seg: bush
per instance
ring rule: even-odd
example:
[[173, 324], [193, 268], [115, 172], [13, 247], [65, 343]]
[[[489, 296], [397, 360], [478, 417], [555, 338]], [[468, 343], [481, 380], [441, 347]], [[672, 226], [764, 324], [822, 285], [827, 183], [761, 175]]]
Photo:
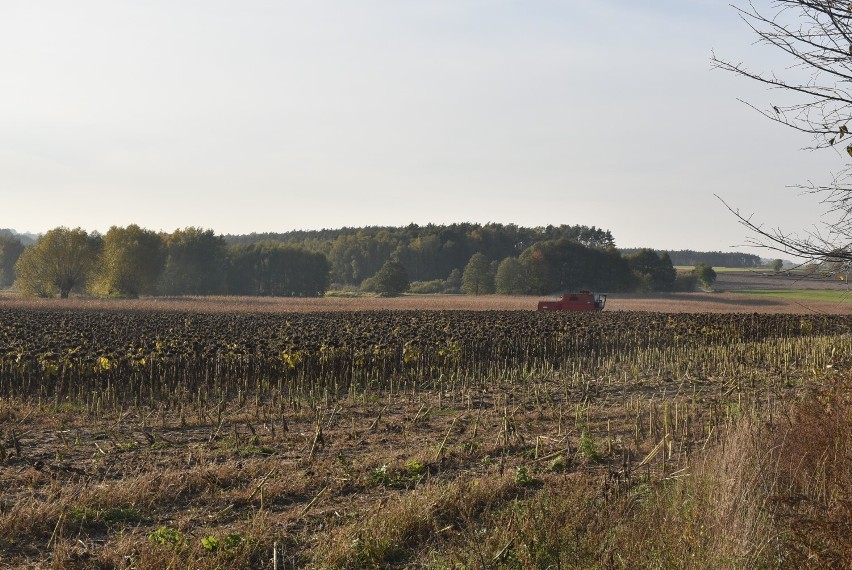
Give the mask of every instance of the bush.
[[[403, 264], [398, 261], [392, 260], [388, 260], [382, 267], [376, 275], [366, 281], [370, 281], [370, 288], [364, 290], [373, 290], [381, 294], [391, 296], [399, 295], [408, 289], [409, 283], [406, 269]], [[361, 288], [366, 288], [364, 283]]]
[[691, 292], [695, 291], [698, 285], [698, 279], [694, 274], [691, 273], [687, 274], [678, 274], [675, 280], [674, 291], [683, 292]]
[[716, 279], [717, 275], [713, 268], [703, 263], [699, 263], [695, 267], [692, 272], [695, 276], [703, 288], [708, 290], [711, 289]]
[[422, 281], [412, 282], [409, 287], [409, 292], [417, 294], [436, 294], [444, 292], [445, 287], [446, 285], [444, 280], [439, 279], [428, 281]]

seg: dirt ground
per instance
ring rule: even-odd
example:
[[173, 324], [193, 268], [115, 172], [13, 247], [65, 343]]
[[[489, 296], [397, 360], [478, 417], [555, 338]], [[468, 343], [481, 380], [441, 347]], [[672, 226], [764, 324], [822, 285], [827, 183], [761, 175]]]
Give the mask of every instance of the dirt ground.
[[[326, 567], [321, 561], [336, 549], [345, 552], [365, 521], [373, 520], [415, 488], [449, 489], [460, 480], [509, 487], [514, 495], [524, 495], [524, 484], [517, 484], [520, 467], [529, 472], [533, 490], [575, 473], [623, 476], [626, 465], [640, 461], [658, 441], [662, 424], [647, 428], [648, 418], [663, 414], [648, 407], [665, 397], [666, 406], [680, 405], [681, 423], [706, 426], [709, 409], [694, 402], [720, 398], [720, 385], [698, 383], [683, 393], [676, 382], [588, 390], [578, 386], [576, 395], [563, 386], [543, 381], [532, 388], [511, 385], [461, 394], [434, 393], [365, 396], [359, 400], [277, 410], [247, 405], [192, 411], [189, 406], [175, 409], [130, 408], [96, 416], [67, 405], [49, 413], [46, 409], [8, 401], [0, 407], [0, 431], [5, 434], [0, 480], [5, 485], [0, 506], [0, 568], [164, 567], [180, 559], [196, 561], [190, 567], [221, 567], [199, 544], [204, 537], [245, 536], [246, 543], [229, 559], [226, 552], [218, 563], [268, 569], [273, 540], [285, 555], [286, 567]], [[700, 430], [679, 438], [670, 453], [670, 467], [684, 461], [688, 450], [702, 442], [706, 435]], [[171, 551], [156, 544], [157, 528], [172, 529], [179, 534], [183, 550], [177, 559], [158, 558]], [[583, 457], [581, 427], [593, 433], [600, 459]], [[659, 459], [641, 471], [666, 469]], [[460, 531], [450, 526], [442, 530], [448, 537]]]
[[720, 291], [747, 290], [780, 290], [785, 289], [828, 290], [849, 290], [845, 282], [833, 277], [828, 277], [819, 275], [811, 276], [803, 274], [781, 273], [773, 273], [758, 271], [740, 271], [736, 272], [719, 272], [714, 288]]
[[[0, 306], [59, 309], [124, 310], [196, 312], [268, 312], [272, 313], [395, 310], [536, 310], [537, 302], [549, 297], [492, 295], [478, 296], [452, 295], [409, 295], [393, 298], [367, 297], [280, 298], [258, 297], [193, 297], [125, 299], [90, 299], [79, 297], [65, 300], [55, 299], [24, 299], [8, 293], [0, 293]], [[845, 290], [845, 284], [838, 282], [817, 281], [743, 273], [721, 273], [717, 281], [715, 293], [609, 294], [606, 311], [640, 311], [682, 313], [703, 312], [730, 313], [779, 313], [808, 314], [812, 313], [845, 314], [852, 312], [852, 303], [817, 302], [786, 299], [767, 299], [728, 292], [740, 289], [830, 289]]]
[[[643, 480], [656, 480], [679, 471], [691, 451], [717, 440], [730, 409], [774, 408], [789, 397], [787, 383], [771, 381], [739, 384], [713, 374], [678, 376], [664, 370], [655, 376], [638, 374], [633, 367], [606, 372], [597, 380], [541, 377], [522, 383], [400, 393], [367, 392], [348, 399], [290, 403], [282, 408], [248, 397], [241, 402], [209, 401], [192, 393], [182, 402], [162, 402], [157, 406], [102, 410], [99, 403], [0, 401], [0, 568], [274, 568], [273, 558], [285, 567], [356, 567], [363, 537], [382, 532], [391, 537], [392, 526], [417, 519], [444, 496], [482, 502], [465, 515], [439, 519], [427, 529], [433, 543], [449, 551], [465, 541], [480, 543], [480, 520], [544, 490], [595, 480], [602, 496]], [[193, 298], [122, 300], [30, 300], [0, 295], [0, 305], [99, 310], [107, 309], [224, 312], [282, 312], [398, 310], [534, 310], [538, 297], [482, 296], [416, 296], [345, 299]], [[610, 296], [606, 311], [849, 313], [849, 305], [762, 299], [722, 292]], [[769, 288], [743, 277], [722, 275], [719, 288]], [[507, 551], [507, 539], [496, 534], [488, 558], [494, 561]], [[423, 551], [404, 561], [409, 566], [425, 564]], [[658, 450], [669, 437], [667, 452]]]

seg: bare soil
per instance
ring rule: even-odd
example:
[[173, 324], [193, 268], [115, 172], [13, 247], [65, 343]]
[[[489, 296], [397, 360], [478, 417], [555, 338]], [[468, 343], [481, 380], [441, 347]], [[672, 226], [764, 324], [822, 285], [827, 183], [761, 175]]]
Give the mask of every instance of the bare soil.
[[[77, 297], [65, 300], [55, 299], [27, 299], [7, 293], [0, 295], [0, 305], [31, 308], [63, 309], [163, 311], [220, 313], [225, 312], [261, 312], [265, 313], [406, 310], [444, 311], [463, 310], [483, 311], [492, 310], [535, 310], [538, 302], [548, 297], [491, 295], [477, 296], [455, 295], [407, 295], [393, 298], [371, 297], [276, 298], [264, 297], [230, 297], [226, 296], [124, 299], [94, 299]], [[637, 311], [683, 313], [709, 312], [720, 313], [732, 313], [849, 314], [852, 310], [851, 304], [783, 299], [766, 299], [727, 292], [740, 289], [831, 289], [846, 290], [843, 283], [806, 281], [787, 277], [764, 276], [759, 274], [727, 273], [719, 275], [715, 293], [610, 294], [607, 302], [606, 311]]]
[[714, 288], [720, 291], [747, 290], [833, 290], [844, 291], [849, 289], [846, 283], [834, 277], [817, 274], [797, 274], [784, 272], [776, 273], [756, 271], [744, 271], [740, 272], [719, 272]]
[[[273, 410], [251, 402], [194, 410], [183, 403], [171, 409], [132, 408], [96, 415], [68, 405], [57, 409], [0, 400], [0, 440], [4, 448], [0, 469], [0, 568], [149, 568], [189, 562], [196, 568], [233, 567], [270, 568], [274, 543], [287, 567], [325, 567], [330, 548], [346, 552], [364, 521], [375, 519], [388, 504], [398, 505], [414, 489], [450, 489], [463, 479], [502, 489], [510, 499], [578, 474], [616, 486], [661, 438], [663, 401], [667, 415], [677, 402], [682, 432], [668, 456], [669, 468], [684, 461], [688, 451], [708, 439], [705, 429], [725, 386], [709, 381], [684, 385], [674, 382], [620, 386], [576, 386], [572, 391], [557, 383], [541, 382], [531, 386], [496, 386], [492, 389], [452, 394], [362, 395], [357, 400]], [[231, 533], [247, 540], [231, 552], [206, 553], [200, 540], [211, 535], [222, 540]], [[163, 526], [180, 534], [180, 544], [164, 545], [153, 539]], [[645, 474], [667, 468], [660, 456], [641, 470]], [[595, 451], [584, 450], [582, 430], [588, 430]], [[447, 541], [462, 531], [454, 526], [442, 529]], [[519, 467], [529, 474], [529, 482], [518, 478]]]

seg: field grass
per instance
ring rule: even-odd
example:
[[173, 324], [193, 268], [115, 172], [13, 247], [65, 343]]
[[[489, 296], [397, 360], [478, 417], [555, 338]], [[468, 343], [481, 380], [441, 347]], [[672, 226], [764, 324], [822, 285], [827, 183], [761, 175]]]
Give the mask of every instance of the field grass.
[[[473, 314], [490, 344], [478, 355], [433, 342], [462, 323], [462, 314], [325, 314], [298, 318], [293, 315], [139, 315], [134, 311], [69, 311], [43, 306], [26, 311], [0, 311], [0, 374], [0, 568], [188, 568], [207, 569], [338, 568], [520, 569], [555, 568], [852, 568], [852, 350], [846, 317], [817, 316], [612, 314], [565, 317], [570, 329], [548, 331], [543, 325], [563, 317], [508, 313], [500, 318], [517, 322], [519, 334], [498, 335], [487, 314]], [[379, 371], [359, 388], [337, 392], [327, 389], [340, 370], [333, 357], [351, 354], [323, 341], [315, 359], [297, 349], [285, 353], [287, 368], [264, 368], [263, 359], [283, 346], [306, 350], [312, 319], [330, 340], [352, 338], [371, 348], [349, 364]], [[401, 366], [385, 366], [382, 347], [404, 343]], [[271, 323], [251, 346], [232, 345], [260, 322]], [[296, 392], [285, 379], [325, 382], [322, 390]], [[389, 336], [361, 321], [392, 322]], [[134, 375], [138, 391], [121, 396], [121, 385]], [[418, 366], [433, 348], [442, 359]], [[72, 384], [102, 377], [83, 391]], [[465, 353], [473, 366], [451, 365]], [[536, 351], [561, 357], [532, 359]], [[576, 352], [556, 350], [574, 342]], [[216, 367], [199, 365], [215, 357]]]
[[[717, 267], [713, 266], [714, 272], [721, 273], [745, 272], [752, 273], [771, 273], [772, 269], [763, 267], [759, 268], [726, 267]], [[687, 265], [678, 265], [674, 266], [675, 270], [683, 272], [687, 271], [691, 271], [696, 267]]]
[[[538, 302], [553, 296], [463, 295], [432, 294], [428, 295], [406, 295], [391, 298], [373, 297], [334, 297], [310, 298], [210, 296], [146, 297], [135, 299], [105, 299], [74, 296], [69, 299], [38, 299], [22, 297], [11, 292], [0, 291], [0, 307], [46, 310], [61, 310], [208, 313], [270, 313], [351, 312], [393, 310], [436, 311], [492, 311], [496, 310], [535, 311]], [[761, 297], [730, 293], [694, 293], [609, 294], [605, 311], [632, 311], [678, 313], [801, 313], [821, 312], [847, 314], [850, 308], [844, 304], [816, 301], [805, 303], [799, 300], [776, 297]], [[746, 289], [741, 284], [737, 289]]]
[[810, 290], [736, 290], [731, 293], [747, 295], [769, 299], [778, 299], [808, 302], [835, 303], [852, 303], [852, 291], [834, 290], [824, 290], [812, 289]]

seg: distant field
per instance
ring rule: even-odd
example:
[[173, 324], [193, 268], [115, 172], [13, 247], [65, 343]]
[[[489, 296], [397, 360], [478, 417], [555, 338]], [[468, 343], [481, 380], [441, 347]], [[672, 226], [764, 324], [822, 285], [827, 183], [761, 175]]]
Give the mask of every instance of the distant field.
[[810, 289], [808, 290], [742, 290], [732, 291], [732, 293], [763, 297], [764, 298], [822, 302], [835, 303], [848, 303], [852, 302], [852, 292], [843, 290], [820, 290]]
[[[252, 570], [387, 568], [487, 568], [497, 570], [551, 568], [776, 568], [852, 568], [852, 448], [851, 315], [755, 313], [838, 303], [797, 302], [741, 295], [692, 293], [648, 296], [613, 296], [602, 314], [534, 313], [536, 297], [407, 296], [398, 298], [314, 299], [202, 298], [35, 301], [0, 295], [0, 569], [165, 568]], [[655, 306], [666, 311], [692, 308], [700, 314], [638, 312]], [[496, 309], [502, 306], [526, 310], [434, 311], [454, 307]], [[742, 314], [706, 314], [713, 309]]]
[[[772, 270], [768, 268], [752, 268], [730, 267], [717, 267], [713, 266], [714, 271], [718, 273], [743, 272], [750, 272], [759, 273], [772, 272]], [[679, 271], [691, 271], [695, 267], [690, 265], [678, 265], [673, 267]]]
[[[27, 299], [7, 293], [0, 293], [0, 307], [32, 308], [50, 310], [62, 309], [99, 311], [108, 310], [202, 313], [304, 313], [327, 312], [368, 312], [386, 310], [443, 311], [535, 311], [538, 301], [554, 297], [550, 296], [456, 295], [406, 295], [394, 298], [367, 297], [355, 298], [328, 297], [320, 298], [221, 297], [188, 297], [123, 299], [95, 299], [76, 297], [67, 300], [53, 299]], [[792, 297], [781, 295], [769, 295], [770, 291], [762, 289], [764, 280], [771, 286], [773, 282], [765, 278], [756, 282], [737, 281], [737, 287], [716, 287], [728, 292], [703, 293], [609, 294], [605, 311], [634, 311], [676, 313], [821, 313], [848, 314], [852, 306], [846, 303], [838, 303], [837, 298], [852, 298], [852, 294], [841, 291], [813, 290], [814, 297]], [[755, 291], [763, 294], [749, 295], [730, 291]], [[776, 289], [783, 293], [790, 289]]]
[[758, 271], [751, 272], [745, 271], [732, 271], [730, 272], [720, 272], [714, 286], [714, 290], [727, 292], [738, 291], [752, 291], [775, 290], [781, 291], [798, 290], [846, 291], [847, 287], [845, 282], [825, 274], [811, 274], [799, 272], [781, 272], [777, 273]]

